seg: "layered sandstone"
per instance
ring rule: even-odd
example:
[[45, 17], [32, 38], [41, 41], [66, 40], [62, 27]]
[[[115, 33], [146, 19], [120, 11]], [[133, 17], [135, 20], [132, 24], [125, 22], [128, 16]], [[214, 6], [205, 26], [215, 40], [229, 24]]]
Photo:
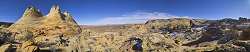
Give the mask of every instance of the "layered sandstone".
[[16, 31], [15, 32], [30, 28], [32, 28], [32, 27], [40, 22], [41, 19], [42, 21], [43, 17], [41, 16], [43, 16], [39, 10], [32, 6], [30, 7], [28, 7], [25, 11], [21, 18], [15, 23], [8, 28], [12, 31]]
[[80, 33], [80, 28], [75, 21], [71, 15], [67, 12], [61, 12], [60, 8], [58, 7], [60, 6], [54, 5], [51, 9], [49, 13], [47, 15], [43, 16], [39, 10], [34, 7], [31, 7], [27, 8], [22, 17], [14, 24], [9, 27], [9, 29], [10, 31], [15, 32], [21, 33], [23, 31], [30, 31], [34, 33], [32, 34], [39, 35], [60, 35], [58, 34], [63, 35], [71, 35]]

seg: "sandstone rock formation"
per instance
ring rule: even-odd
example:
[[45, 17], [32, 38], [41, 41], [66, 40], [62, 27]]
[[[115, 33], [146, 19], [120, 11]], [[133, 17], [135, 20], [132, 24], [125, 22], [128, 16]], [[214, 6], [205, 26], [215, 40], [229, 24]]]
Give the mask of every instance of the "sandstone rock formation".
[[10, 52], [12, 47], [12, 45], [10, 44], [5, 44], [7, 45], [2, 45], [0, 48], [0, 52]]
[[170, 19], [159, 19], [147, 21], [145, 24], [152, 29], [155, 29], [151, 31], [157, 31], [155, 32], [162, 31], [177, 31], [177, 30], [181, 31], [179, 30], [184, 31], [189, 30], [189, 28], [191, 28], [194, 23], [191, 19], [181, 18], [174, 18]]
[[242, 35], [241, 33], [239, 39], [244, 40], [250, 40], [249, 36], [250, 37], [249, 33], [250, 35], [250, 28], [245, 29], [247, 30], [243, 30]]
[[[81, 33], [81, 29], [75, 21], [69, 12], [64, 11], [62, 13], [59, 7], [60, 6], [54, 5], [51, 9], [49, 13], [46, 15], [42, 15], [40, 11], [34, 7], [30, 7], [26, 9], [22, 17], [15, 23], [8, 28], [8, 29], [12, 34], [8, 36], [8, 38], [12, 38], [11, 41], [7, 40], [10, 42], [19, 45], [21, 44], [21, 46], [16, 46], [17, 48], [17, 52], [35, 52], [39, 51], [39, 48], [44, 48], [49, 47], [52, 45], [56, 46], [57, 47], [63, 47], [68, 46], [68, 41], [69, 37], [74, 36], [76, 36]], [[5, 43], [7, 42], [2, 42]], [[2, 40], [1, 38], [0, 40]], [[7, 41], [6, 39], [5, 41]]]
[[60, 6], [54, 5], [51, 9], [49, 13], [45, 16], [42, 15], [39, 11], [39, 10], [34, 7], [31, 7], [27, 8], [22, 17], [14, 24], [9, 27], [9, 28], [12, 32], [16, 32], [21, 33], [23, 31], [27, 31], [27, 30], [32, 32], [36, 35], [54, 35], [58, 34], [67, 35], [72, 35], [79, 34], [81, 30], [80, 28], [74, 20], [72, 16], [67, 12], [62, 13], [59, 7]]
[[[144, 24], [134, 24], [118, 25], [102, 26], [87, 28], [83, 30], [78, 26], [69, 12], [61, 12], [60, 7], [55, 5], [51, 8], [50, 12], [46, 15], [42, 15], [36, 7], [31, 7], [27, 8], [25, 12], [21, 18], [13, 25], [7, 29], [5, 28], [0, 28], [0, 52], [5, 52], [10, 50], [13, 52], [39, 52], [37, 51], [44, 52], [250, 52], [250, 46], [249, 35], [250, 30], [243, 30], [242, 29], [243, 33], [237, 33], [240, 31], [237, 29], [225, 30], [222, 28], [211, 25], [211, 23], [205, 27], [197, 28], [201, 30], [194, 30], [197, 29], [196, 25], [204, 25], [204, 20], [191, 19], [183, 18], [161, 19], [152, 20], [148, 21]], [[10, 30], [9, 33], [8, 29]]]
[[29, 41], [25, 42], [24, 42], [21, 47], [22, 51], [23, 52], [39, 52], [39, 47], [36, 46], [36, 44], [35, 46], [33, 42]]
[[22, 17], [15, 23], [9, 27], [10, 30], [15, 32], [25, 30], [23, 29], [33, 28], [33, 26], [38, 25], [39, 21], [43, 19], [42, 15], [39, 10], [32, 6], [30, 7], [28, 7], [25, 11]]

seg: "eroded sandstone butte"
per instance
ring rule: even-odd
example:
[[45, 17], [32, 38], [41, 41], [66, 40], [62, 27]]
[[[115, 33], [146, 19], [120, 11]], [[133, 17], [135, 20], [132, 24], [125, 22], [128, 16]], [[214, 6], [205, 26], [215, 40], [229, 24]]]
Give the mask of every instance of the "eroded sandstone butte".
[[49, 13], [47, 15], [43, 15], [39, 10], [34, 7], [28, 7], [25, 11], [22, 17], [15, 23], [9, 27], [9, 30], [13, 32], [19, 33], [23, 32], [27, 32], [27, 31], [31, 32], [36, 35], [47, 35], [45, 36], [50, 35], [75, 35], [80, 33], [81, 31], [80, 27], [78, 25], [73, 18], [67, 11], [61, 12], [60, 8], [58, 7], [60, 6], [54, 5], [51, 9]]

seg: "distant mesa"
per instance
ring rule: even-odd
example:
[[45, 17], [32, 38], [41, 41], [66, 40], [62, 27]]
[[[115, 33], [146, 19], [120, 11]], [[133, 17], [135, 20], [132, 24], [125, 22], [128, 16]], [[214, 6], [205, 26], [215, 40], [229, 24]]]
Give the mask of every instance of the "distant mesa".
[[0, 26], [9, 26], [13, 24], [14, 23], [6, 22], [0, 22]]
[[54, 5], [51, 9], [49, 13], [46, 15], [44, 15], [39, 11], [40, 10], [32, 6], [27, 8], [24, 13], [22, 17], [16, 22], [8, 28], [10, 31], [15, 32], [29, 31], [31, 31], [40, 35], [46, 35], [61, 34], [66, 35], [73, 34], [77, 34], [81, 32], [80, 28], [71, 15], [71, 14], [66, 11], [62, 12], [61, 11], [58, 5]]

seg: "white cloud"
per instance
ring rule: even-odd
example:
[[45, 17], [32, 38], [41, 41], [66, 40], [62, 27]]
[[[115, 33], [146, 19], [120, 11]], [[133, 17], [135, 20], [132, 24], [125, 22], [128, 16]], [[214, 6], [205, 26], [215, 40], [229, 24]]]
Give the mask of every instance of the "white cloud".
[[191, 18], [187, 16], [181, 17], [177, 16], [166, 13], [158, 12], [135, 12], [133, 13], [124, 15], [117, 17], [107, 17], [103, 19], [97, 21], [89, 24], [85, 24], [88, 25], [101, 25], [116, 24], [131, 24], [144, 23], [149, 20], [158, 19], [162, 19], [177, 18]]

